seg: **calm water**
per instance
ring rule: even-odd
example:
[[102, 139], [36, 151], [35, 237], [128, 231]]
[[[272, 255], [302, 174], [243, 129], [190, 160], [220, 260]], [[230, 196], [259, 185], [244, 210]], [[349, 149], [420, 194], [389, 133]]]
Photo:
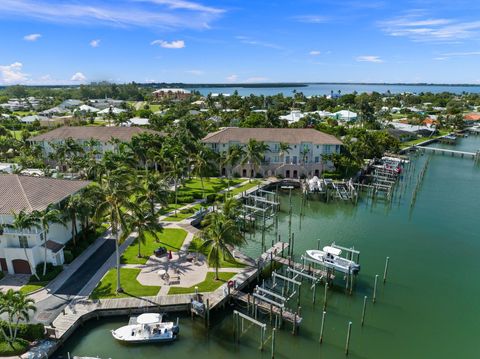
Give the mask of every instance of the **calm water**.
[[275, 95], [281, 93], [287, 96], [292, 96], [295, 89], [298, 92], [302, 92], [307, 96], [330, 95], [332, 90], [335, 94], [339, 91], [343, 94], [352, 93], [355, 91], [359, 93], [375, 91], [381, 93], [386, 93], [389, 91], [392, 93], [400, 93], [407, 92], [411, 93], [430, 92], [434, 93], [447, 92], [460, 94], [464, 92], [471, 93], [480, 93], [480, 86], [463, 86], [433, 85], [429, 86], [425, 85], [417, 85], [367, 84], [310, 84], [305, 87], [277, 87], [259, 88], [225, 87], [218, 87], [190, 88], [190, 90], [197, 90], [203, 95], [207, 95], [210, 93], [216, 93], [233, 94], [236, 89], [241, 96], [249, 96], [250, 94], [259, 95]]
[[[356, 207], [349, 204], [325, 204], [313, 199], [307, 203], [304, 216], [300, 219], [300, 197], [293, 197], [294, 212], [292, 229], [296, 237], [295, 253], [317, 247], [317, 238], [324, 245], [335, 240], [339, 244], [353, 246], [361, 251], [362, 267], [353, 296], [346, 295], [340, 286], [329, 292], [324, 344], [318, 345], [323, 291], [317, 290], [317, 304], [313, 307], [311, 292], [304, 287], [302, 291], [302, 307], [304, 320], [299, 335], [293, 338], [287, 325], [277, 336], [277, 358], [345, 358], [343, 351], [348, 321], [353, 321], [350, 358], [475, 358], [479, 356], [478, 337], [480, 330], [480, 286], [478, 278], [480, 271], [480, 235], [478, 218], [480, 198], [480, 166], [475, 166], [472, 160], [433, 154], [413, 206], [411, 200], [418, 173], [428, 157], [424, 155], [415, 159], [409, 172], [405, 173], [394, 200], [389, 205], [380, 200], [373, 203], [365, 194]], [[108, 331], [128, 322], [127, 318], [92, 321], [79, 330], [63, 349], [79, 356], [98, 356], [102, 358], [151, 358], [161, 355], [165, 357], [206, 359], [221, 358], [269, 358], [270, 351], [258, 352], [258, 333], [253, 330], [244, 336], [239, 347], [232, 343], [232, 322], [231, 311], [216, 314], [212, 320], [213, 326], [208, 337], [200, 320], [192, 321], [187, 317], [181, 317], [181, 336], [177, 342], [167, 345], [127, 346], [114, 342]], [[376, 305], [369, 302], [364, 328], [359, 325], [364, 294], [371, 297], [375, 273], [382, 275], [386, 255], [391, 257], [387, 284], [379, 286]], [[442, 146], [470, 151], [480, 148], [480, 136], [469, 136], [455, 146]], [[286, 211], [288, 206], [287, 196], [283, 195], [279, 229], [285, 239], [288, 226]], [[251, 239], [247, 252], [251, 254], [259, 253], [260, 235]], [[273, 231], [268, 237], [268, 243], [274, 236]]]

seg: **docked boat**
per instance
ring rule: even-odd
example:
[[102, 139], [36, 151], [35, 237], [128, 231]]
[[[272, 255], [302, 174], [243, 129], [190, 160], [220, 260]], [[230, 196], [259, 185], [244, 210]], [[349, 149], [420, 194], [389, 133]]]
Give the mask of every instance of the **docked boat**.
[[351, 260], [341, 257], [341, 249], [330, 246], [326, 246], [321, 250], [307, 250], [306, 253], [307, 256], [315, 261], [319, 262], [329, 268], [337, 270], [343, 273], [350, 274], [357, 274], [360, 270], [360, 265]]
[[135, 318], [135, 317], [130, 318], [129, 324], [112, 331], [112, 335], [116, 340], [127, 343], [142, 343], [169, 342], [175, 340], [179, 332], [178, 320], [177, 318], [177, 323], [171, 322], [163, 322], [163, 318], [162, 314], [156, 313], [144, 313]]

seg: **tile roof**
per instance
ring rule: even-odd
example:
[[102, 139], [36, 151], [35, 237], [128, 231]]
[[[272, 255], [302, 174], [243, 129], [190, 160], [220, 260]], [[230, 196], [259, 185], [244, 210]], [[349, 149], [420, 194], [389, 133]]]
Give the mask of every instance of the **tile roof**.
[[343, 143], [334, 136], [312, 129], [271, 128], [248, 128], [228, 127], [215, 132], [208, 134], [202, 141], [206, 143], [223, 143], [234, 142], [247, 143], [251, 139], [264, 142], [281, 142], [291, 144], [295, 144], [303, 142], [308, 142], [314, 144], [325, 144], [340, 145]]
[[33, 177], [10, 174], [0, 175], [0, 214], [7, 214], [18, 213], [23, 210], [27, 212], [31, 212], [35, 210], [43, 210], [51, 204], [55, 204], [75, 193], [87, 186], [91, 182], [87, 181], [66, 180], [44, 177]]
[[471, 121], [480, 121], [480, 113], [469, 113], [464, 116], [464, 120]]
[[146, 132], [162, 135], [161, 132], [135, 127], [99, 127], [89, 126], [91, 127], [83, 126], [63, 126], [48, 132], [29, 138], [28, 141], [53, 141], [55, 140], [71, 138], [75, 140], [86, 140], [95, 139], [101, 142], [107, 142], [113, 138], [126, 142], [130, 141], [134, 135]]
[[54, 241], [50, 240], [49, 240], [44, 244], [42, 246], [43, 248], [46, 244], [47, 249], [48, 249], [54, 253], [56, 253], [60, 251], [60, 250], [64, 248], [64, 245]]

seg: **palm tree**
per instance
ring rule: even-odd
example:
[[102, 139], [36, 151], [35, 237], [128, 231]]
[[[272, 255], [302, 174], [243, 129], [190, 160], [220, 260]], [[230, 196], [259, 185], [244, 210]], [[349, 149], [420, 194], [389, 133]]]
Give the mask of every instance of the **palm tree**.
[[192, 173], [196, 176], [200, 178], [202, 190], [202, 198], [205, 198], [204, 178], [209, 172], [212, 168], [212, 161], [211, 163], [212, 154], [207, 147], [202, 144], [198, 144], [197, 150], [192, 155], [191, 159]]
[[243, 159], [241, 164], [248, 164], [250, 170], [249, 177], [251, 181], [252, 176], [256, 170], [261, 164], [264, 157], [265, 152], [269, 150], [269, 147], [264, 142], [260, 142], [254, 139], [250, 139], [245, 147], [245, 151]]
[[[142, 257], [141, 252], [141, 244], [146, 244], [147, 235], [152, 236], [158, 243], [159, 239], [159, 234], [163, 229], [162, 225], [158, 222], [158, 214], [154, 212], [149, 212], [149, 203], [143, 202], [138, 205], [132, 203], [132, 210], [126, 214], [126, 221], [128, 229], [128, 232], [137, 231], [138, 235], [137, 239], [138, 245], [138, 258]], [[127, 234], [127, 231], [123, 232]]]
[[116, 291], [118, 293], [122, 292], [120, 280], [120, 256], [119, 247], [121, 239], [119, 234], [127, 229], [127, 224], [125, 218], [126, 209], [129, 204], [128, 200], [132, 193], [130, 175], [124, 168], [118, 168], [117, 170], [109, 172], [100, 180], [100, 202], [96, 210], [95, 216], [97, 221], [105, 216], [109, 218], [112, 233], [115, 239], [116, 249], [117, 286]]
[[279, 145], [279, 155], [281, 158], [281, 162], [284, 163], [284, 160], [285, 154], [289, 154], [289, 152], [292, 148], [291, 147], [288, 143], [281, 142]]
[[[5, 226], [16, 230], [21, 233], [25, 230], [29, 230], [33, 228], [40, 228], [37, 218], [32, 213], [28, 213], [22, 210], [17, 214], [13, 214], [14, 218], [12, 224], [6, 225]], [[31, 263], [29, 259], [27, 250], [28, 244], [27, 246], [23, 245], [24, 253], [26, 258], [29, 263]], [[40, 279], [36, 272], [36, 268], [37, 267], [33, 266], [32, 271], [34, 276], [39, 280]]]
[[47, 246], [48, 236], [50, 225], [55, 223], [60, 225], [66, 226], [65, 222], [63, 218], [61, 210], [56, 209], [52, 206], [48, 206], [45, 210], [41, 211], [34, 211], [33, 216], [37, 219], [41, 226], [44, 232], [44, 255], [43, 276], [47, 275], [46, 274], [47, 266]]
[[208, 250], [208, 263], [215, 268], [215, 280], [219, 280], [218, 271], [222, 258], [233, 261], [235, 260], [230, 250], [230, 246], [236, 246], [245, 242], [234, 220], [229, 218], [222, 212], [210, 212], [205, 218], [202, 224], [205, 226], [201, 233], [201, 238], [205, 241], [200, 248]]
[[143, 178], [141, 183], [140, 192], [138, 199], [139, 202], [144, 202], [148, 203], [149, 207], [149, 211], [153, 216], [155, 213], [155, 206], [157, 203], [161, 205], [168, 205], [168, 185], [165, 179], [161, 177], [158, 173], [151, 172], [147, 172]]
[[243, 149], [240, 145], [233, 145], [231, 146], [230, 146], [227, 152], [225, 163], [229, 165], [230, 167], [229, 176], [231, 177], [233, 172], [233, 168], [240, 162], [245, 155], [245, 153]]
[[9, 334], [6, 333], [3, 327], [1, 327], [2, 334], [11, 347], [14, 348], [14, 344], [16, 340], [20, 321], [29, 321], [29, 312], [31, 311], [35, 312], [36, 308], [34, 304], [34, 300], [28, 297], [27, 294], [10, 289], [5, 293], [0, 292], [0, 315], [6, 315], [8, 319], [7, 323]]

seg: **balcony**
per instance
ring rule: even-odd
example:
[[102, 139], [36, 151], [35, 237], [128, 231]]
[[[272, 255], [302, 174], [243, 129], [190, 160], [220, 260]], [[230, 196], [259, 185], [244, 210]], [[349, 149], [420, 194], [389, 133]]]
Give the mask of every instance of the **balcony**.
[[37, 236], [38, 235], [43, 233], [44, 232], [43, 229], [37, 228], [34, 227], [34, 228], [19, 230], [14, 228], [4, 227], [3, 230], [3, 234], [23, 235]]

